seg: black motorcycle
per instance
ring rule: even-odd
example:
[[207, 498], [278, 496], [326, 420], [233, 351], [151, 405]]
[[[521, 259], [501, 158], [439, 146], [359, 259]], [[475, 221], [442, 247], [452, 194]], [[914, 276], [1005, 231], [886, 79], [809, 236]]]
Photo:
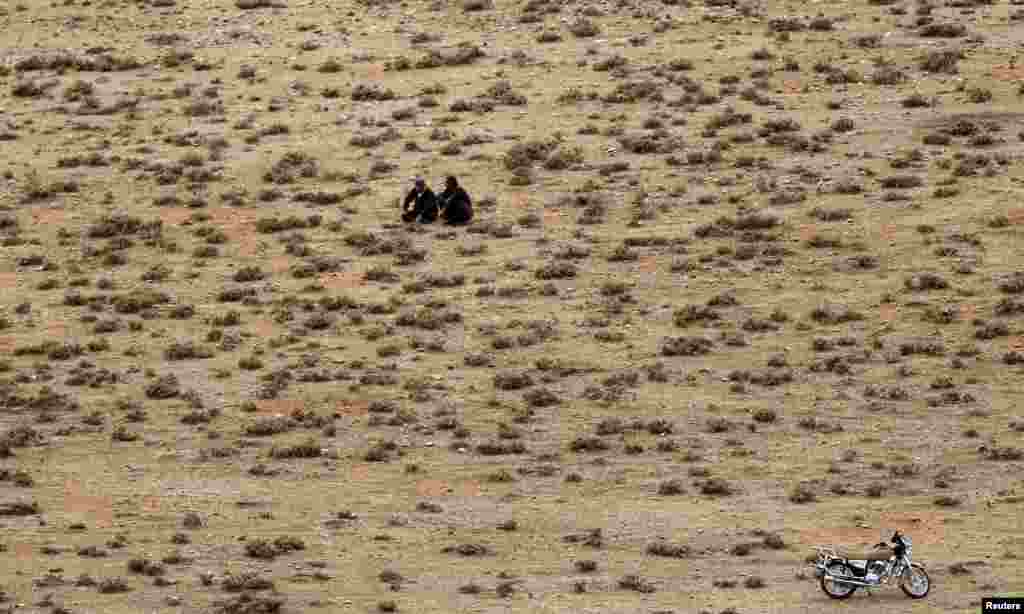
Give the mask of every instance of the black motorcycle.
[[841, 553], [830, 547], [817, 548], [818, 556], [815, 566], [822, 590], [832, 599], [847, 599], [859, 588], [866, 589], [890, 584], [895, 578], [903, 592], [912, 599], [922, 599], [930, 592], [930, 579], [922, 564], [913, 562], [911, 558], [912, 546], [911, 539], [896, 531], [891, 540], [893, 546], [890, 554], [888, 545], [884, 542], [875, 545], [875, 549], [886, 549], [886, 551], [870, 553], [864, 555]]

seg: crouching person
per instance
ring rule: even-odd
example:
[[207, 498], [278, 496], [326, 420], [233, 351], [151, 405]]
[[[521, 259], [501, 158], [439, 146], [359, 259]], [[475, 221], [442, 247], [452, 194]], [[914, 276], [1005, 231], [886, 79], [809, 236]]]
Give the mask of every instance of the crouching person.
[[424, 223], [431, 223], [435, 221], [438, 215], [438, 204], [436, 195], [426, 184], [425, 180], [421, 177], [417, 177], [414, 182], [414, 186], [407, 195], [403, 203], [402, 221], [409, 223], [415, 222]]
[[445, 190], [439, 195], [440, 207], [440, 215], [446, 225], [466, 225], [473, 219], [473, 212], [471, 200], [466, 190], [461, 187], [454, 176], [447, 176]]

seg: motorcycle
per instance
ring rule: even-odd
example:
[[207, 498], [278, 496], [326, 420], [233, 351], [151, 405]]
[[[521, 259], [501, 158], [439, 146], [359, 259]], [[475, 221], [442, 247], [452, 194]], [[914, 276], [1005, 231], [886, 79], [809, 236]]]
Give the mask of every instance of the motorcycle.
[[[831, 547], [817, 547], [817, 560], [814, 564], [821, 588], [832, 599], [847, 599], [859, 588], [868, 589], [890, 584], [895, 579], [906, 596], [912, 599], [923, 599], [930, 592], [930, 579], [922, 564], [912, 561], [912, 540], [896, 530], [890, 541], [893, 545], [891, 555], [886, 552], [868, 554], [863, 556], [840, 553]], [[888, 549], [888, 545], [883, 541], [873, 547]]]

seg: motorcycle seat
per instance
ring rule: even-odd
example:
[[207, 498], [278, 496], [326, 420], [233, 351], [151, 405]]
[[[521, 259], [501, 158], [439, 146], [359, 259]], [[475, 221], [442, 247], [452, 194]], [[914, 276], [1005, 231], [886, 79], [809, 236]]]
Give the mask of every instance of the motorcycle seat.
[[848, 560], [879, 561], [887, 561], [891, 556], [890, 552], [880, 550], [868, 553], [856, 552], [839, 552], [838, 554], [842, 557]]

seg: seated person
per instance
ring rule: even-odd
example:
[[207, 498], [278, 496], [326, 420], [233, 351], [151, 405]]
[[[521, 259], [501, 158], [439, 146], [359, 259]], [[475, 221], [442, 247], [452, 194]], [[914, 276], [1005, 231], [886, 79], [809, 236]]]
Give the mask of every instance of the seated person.
[[402, 221], [409, 222], [431, 223], [436, 220], [438, 213], [437, 197], [422, 178], [418, 176], [415, 180], [413, 189], [408, 193], [403, 203]]
[[469, 223], [473, 217], [473, 211], [470, 196], [458, 183], [454, 176], [447, 176], [445, 190], [439, 195], [440, 207], [440, 214], [446, 225], [463, 225]]

